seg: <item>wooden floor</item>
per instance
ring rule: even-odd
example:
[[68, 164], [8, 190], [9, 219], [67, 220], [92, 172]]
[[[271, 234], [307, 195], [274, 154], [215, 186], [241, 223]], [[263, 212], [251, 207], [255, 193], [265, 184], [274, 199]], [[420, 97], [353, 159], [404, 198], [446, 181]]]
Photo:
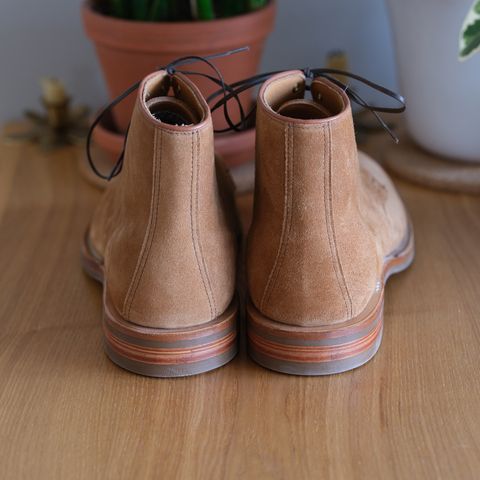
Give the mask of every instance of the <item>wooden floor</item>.
[[[387, 289], [384, 340], [379, 352], [371, 363], [354, 371], [330, 377], [300, 378], [270, 372], [250, 362], [244, 350], [231, 364], [217, 371], [192, 378], [165, 380], [146, 378], [130, 374], [113, 365], [102, 352], [100, 287], [80, 271], [79, 248], [83, 231], [99, 198], [99, 192], [78, 177], [75, 149], [45, 155], [32, 146], [0, 145], [0, 479], [128, 479], [132, 478], [271, 479], [369, 478], [376, 479], [480, 479], [480, 198], [441, 194], [399, 182], [399, 188], [409, 208], [416, 232], [417, 258], [411, 270], [391, 280]], [[251, 196], [240, 198], [244, 221], [248, 221]]]

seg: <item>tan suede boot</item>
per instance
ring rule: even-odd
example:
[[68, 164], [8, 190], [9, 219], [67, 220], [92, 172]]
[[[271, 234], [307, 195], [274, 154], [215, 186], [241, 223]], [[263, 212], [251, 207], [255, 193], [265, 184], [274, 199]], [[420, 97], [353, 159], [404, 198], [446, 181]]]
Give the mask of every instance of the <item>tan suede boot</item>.
[[357, 152], [349, 99], [341, 89], [325, 79], [315, 79], [311, 86], [313, 100], [304, 100], [305, 76], [300, 70], [280, 73], [265, 82], [259, 93], [257, 107], [257, 154], [254, 217], [248, 238], [247, 267], [249, 298], [247, 309], [249, 349], [252, 357], [263, 366], [286, 373], [306, 375], [332, 374], [354, 368], [368, 361], [377, 351], [382, 337], [384, 285], [389, 275], [404, 269], [412, 262], [414, 251], [412, 230], [403, 205], [392, 183], [379, 165], [365, 155]]
[[83, 264], [87, 271], [104, 284], [103, 303], [104, 307], [103, 328], [107, 355], [115, 362], [126, 369], [145, 375], [164, 377], [189, 375], [207, 371], [223, 365], [233, 358], [237, 350], [237, 317], [238, 303], [235, 297], [236, 238], [233, 202], [222, 172], [217, 171], [214, 158], [212, 121], [209, 108], [197, 88], [185, 76], [161, 71], [146, 78], [140, 86], [128, 136], [123, 171], [107, 188], [86, 235], [83, 250]]

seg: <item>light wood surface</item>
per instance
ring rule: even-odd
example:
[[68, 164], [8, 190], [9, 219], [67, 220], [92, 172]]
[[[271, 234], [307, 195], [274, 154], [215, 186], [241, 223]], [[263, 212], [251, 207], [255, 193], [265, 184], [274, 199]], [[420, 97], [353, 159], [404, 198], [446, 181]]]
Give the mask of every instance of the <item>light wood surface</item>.
[[[387, 288], [384, 342], [373, 361], [354, 371], [330, 377], [302, 378], [269, 372], [248, 360], [245, 350], [229, 365], [217, 371], [192, 378], [166, 380], [146, 378], [128, 373], [113, 365], [102, 352], [100, 287], [80, 271], [79, 250], [82, 234], [100, 194], [78, 176], [75, 149], [43, 154], [34, 146], [0, 146], [0, 479], [123, 479], [138, 478], [265, 479], [371, 478], [376, 479], [474, 479], [480, 476], [480, 198], [434, 192], [403, 183], [398, 184], [412, 216], [416, 234], [417, 258], [411, 270], [391, 279]], [[251, 195], [239, 198], [244, 222], [248, 223]]]

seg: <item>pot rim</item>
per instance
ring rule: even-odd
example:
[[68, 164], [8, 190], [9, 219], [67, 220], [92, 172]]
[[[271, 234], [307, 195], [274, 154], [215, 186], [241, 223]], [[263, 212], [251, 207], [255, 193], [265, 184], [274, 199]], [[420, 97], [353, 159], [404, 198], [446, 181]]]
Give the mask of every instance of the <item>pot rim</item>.
[[[200, 52], [204, 51], [209, 52], [214, 48], [219, 51], [235, 47], [246, 41], [250, 45], [254, 45], [263, 41], [273, 28], [276, 8], [276, 0], [272, 0], [264, 7], [255, 11], [231, 17], [207, 21], [173, 22], [151, 22], [127, 20], [109, 16], [96, 12], [91, 6], [90, 1], [85, 0], [82, 5], [82, 14], [85, 31], [90, 38], [100, 45], [118, 49], [156, 53], [163, 52], [188, 53], [192, 51]], [[229, 33], [222, 36], [219, 31]], [[185, 36], [185, 29], [188, 29], [189, 34]]]

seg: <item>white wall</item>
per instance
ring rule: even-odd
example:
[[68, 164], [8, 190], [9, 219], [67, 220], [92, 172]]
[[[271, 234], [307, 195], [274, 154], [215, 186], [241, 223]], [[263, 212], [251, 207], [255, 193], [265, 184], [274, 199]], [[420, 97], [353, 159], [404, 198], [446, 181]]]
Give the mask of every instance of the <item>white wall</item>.
[[[62, 79], [73, 94], [75, 101], [96, 107], [103, 103], [106, 97], [105, 89], [92, 46], [83, 33], [79, 11], [81, 0], [1, 0], [0, 11], [0, 121], [21, 117], [22, 109], [36, 106], [40, 95], [39, 78], [45, 75], [53, 75]], [[299, 66], [322, 66], [327, 52], [333, 49], [344, 49], [349, 54], [351, 70], [390, 87], [396, 86], [390, 33], [384, 0], [278, 0], [279, 5], [276, 30], [268, 42], [263, 64], [264, 69], [275, 69]]]
[[92, 46], [84, 36], [79, 13], [80, 0], [0, 0], [0, 121], [21, 116], [22, 109], [37, 105], [40, 94], [39, 78], [46, 75], [54, 75], [62, 79], [78, 101], [94, 106], [103, 102], [105, 91]]

